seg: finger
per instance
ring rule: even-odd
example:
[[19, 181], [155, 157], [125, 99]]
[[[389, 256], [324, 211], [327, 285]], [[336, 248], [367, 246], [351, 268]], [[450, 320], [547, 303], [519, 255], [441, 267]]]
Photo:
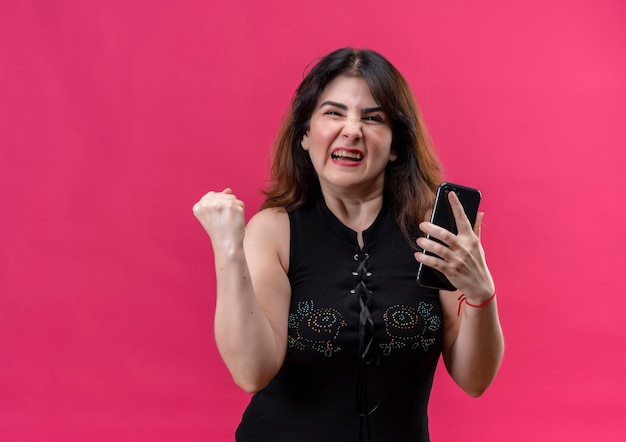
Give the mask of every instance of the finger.
[[434, 240], [423, 237], [417, 238], [417, 245], [423, 250], [427, 252], [431, 253], [435, 255], [442, 260], [447, 261], [453, 258], [454, 254], [451, 248], [446, 245]]
[[198, 216], [198, 215], [201, 211], [201, 209], [204, 205], [206, 199], [211, 197], [215, 192], [214, 191], [210, 191], [204, 195], [193, 205], [192, 210], [194, 214], [194, 215]]
[[422, 222], [419, 226], [420, 230], [431, 237], [441, 241], [448, 245], [450, 245], [455, 242], [456, 235], [444, 228], [430, 222]]
[[414, 257], [416, 261], [434, 269], [441, 270], [441, 268], [445, 262], [441, 259], [435, 256], [430, 255], [420, 252], [415, 252]]
[[232, 188], [228, 187], [223, 190], [224, 195], [225, 194], [233, 194]]
[[463, 207], [458, 197], [454, 191], [450, 191], [448, 194], [448, 199], [450, 203], [457, 226], [457, 230], [460, 232], [465, 231], [471, 231], [472, 227], [467, 216]]

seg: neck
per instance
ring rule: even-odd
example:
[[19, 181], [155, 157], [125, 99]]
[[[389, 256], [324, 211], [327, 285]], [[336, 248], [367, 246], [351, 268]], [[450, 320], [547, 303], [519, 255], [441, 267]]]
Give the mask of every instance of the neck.
[[381, 210], [383, 203], [383, 196], [381, 192], [356, 198], [354, 197], [335, 195], [323, 191], [323, 196], [326, 204], [330, 211], [346, 226], [357, 232], [360, 246], [362, 247], [362, 232], [372, 225]]

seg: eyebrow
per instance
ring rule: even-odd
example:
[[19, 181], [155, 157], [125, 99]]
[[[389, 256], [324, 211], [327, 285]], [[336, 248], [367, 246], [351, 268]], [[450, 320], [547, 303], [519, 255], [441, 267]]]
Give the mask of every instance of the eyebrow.
[[[326, 101], [322, 103], [321, 102], [320, 108], [326, 105], [328, 105], [333, 106], [345, 111], [349, 108], [344, 104], [332, 101]], [[376, 112], [380, 112], [378, 111], [384, 112], [382, 108], [383, 107], [378, 106], [377, 107], [365, 108], [361, 110], [361, 114], [366, 114]]]

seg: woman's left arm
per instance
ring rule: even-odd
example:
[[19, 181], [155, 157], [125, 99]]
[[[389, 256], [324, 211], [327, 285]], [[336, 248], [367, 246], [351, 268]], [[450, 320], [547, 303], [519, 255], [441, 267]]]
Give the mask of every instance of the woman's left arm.
[[422, 248], [438, 256], [433, 256], [421, 253], [415, 253], [416, 260], [442, 272], [459, 291], [454, 292], [440, 291], [440, 297], [444, 318], [444, 332], [443, 355], [447, 370], [458, 385], [471, 396], [478, 397], [484, 392], [494, 379], [502, 359], [504, 348], [503, 337], [498, 314], [494, 283], [486, 263], [483, 249], [480, 240], [480, 230], [483, 214], [479, 213], [473, 230], [455, 193], [451, 191], [448, 196], [454, 215], [458, 230], [457, 236], [439, 226], [426, 222], [419, 225], [423, 232], [444, 242], [448, 247], [424, 237], [418, 239], [417, 244]]

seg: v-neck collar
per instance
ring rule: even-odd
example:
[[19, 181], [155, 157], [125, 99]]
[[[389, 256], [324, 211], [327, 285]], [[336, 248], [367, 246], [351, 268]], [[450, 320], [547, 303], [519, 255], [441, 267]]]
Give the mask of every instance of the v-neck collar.
[[[343, 223], [328, 207], [323, 197], [319, 196], [317, 203], [317, 208], [321, 215], [324, 221], [332, 232], [344, 241], [346, 241], [354, 245], [358, 248], [358, 233]], [[363, 238], [363, 249], [368, 248], [371, 244], [376, 233], [386, 216], [388, 211], [387, 206], [383, 199], [383, 204], [380, 210], [372, 224], [362, 232]]]

